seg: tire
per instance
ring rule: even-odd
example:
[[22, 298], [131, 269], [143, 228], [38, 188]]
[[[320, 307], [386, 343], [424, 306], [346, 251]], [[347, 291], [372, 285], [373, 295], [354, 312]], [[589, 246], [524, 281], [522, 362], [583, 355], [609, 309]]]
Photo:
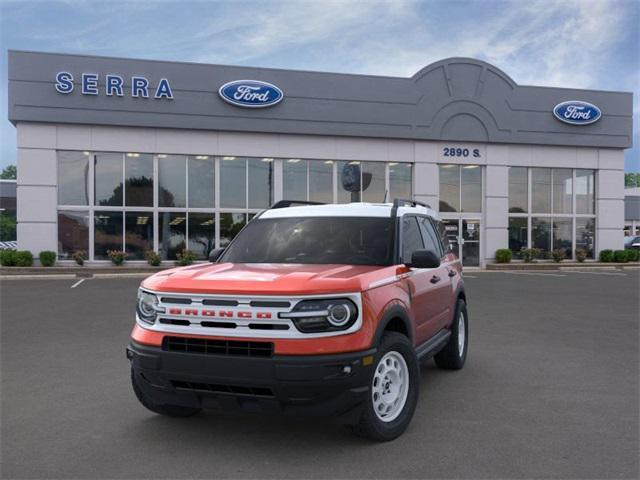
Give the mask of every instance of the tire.
[[468, 313], [466, 305], [463, 299], [458, 299], [456, 305], [453, 322], [451, 328], [451, 336], [447, 344], [434, 358], [436, 364], [439, 368], [449, 370], [457, 370], [462, 369], [465, 363], [468, 351]]
[[[374, 362], [375, 367], [372, 371], [370, 382], [371, 388], [367, 395], [362, 415], [358, 423], [349, 427], [356, 435], [380, 442], [385, 442], [395, 439], [405, 431], [413, 416], [417, 404], [419, 393], [419, 369], [417, 357], [413, 346], [407, 337], [395, 332], [386, 332], [382, 338]], [[376, 409], [383, 411], [376, 414]], [[404, 376], [406, 383], [401, 382]]]
[[144, 392], [140, 387], [138, 383], [140, 381], [132, 368], [131, 371], [131, 377], [132, 385], [135, 395], [142, 405], [152, 412], [162, 415], [172, 417], [190, 417], [200, 412], [201, 408], [196, 408], [173, 405], [160, 405], [156, 403], [147, 395]]

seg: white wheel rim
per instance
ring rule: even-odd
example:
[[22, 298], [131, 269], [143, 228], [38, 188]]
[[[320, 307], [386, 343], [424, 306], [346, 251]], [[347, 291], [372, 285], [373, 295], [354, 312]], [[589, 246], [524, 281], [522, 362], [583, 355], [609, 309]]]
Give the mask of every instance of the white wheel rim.
[[465, 323], [464, 313], [460, 312], [458, 322], [458, 352], [460, 357], [462, 357], [464, 353], [466, 332]]
[[402, 355], [395, 351], [391, 351], [384, 355], [377, 364], [372, 381], [372, 399], [374, 412], [379, 419], [384, 422], [390, 422], [397, 418], [403, 410], [407, 400], [409, 385], [409, 374], [407, 365]]

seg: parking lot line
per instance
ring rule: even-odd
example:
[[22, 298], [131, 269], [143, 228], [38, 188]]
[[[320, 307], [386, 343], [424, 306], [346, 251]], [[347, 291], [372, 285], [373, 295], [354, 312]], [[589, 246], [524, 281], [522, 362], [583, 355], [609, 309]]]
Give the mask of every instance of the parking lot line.
[[541, 276], [561, 277], [565, 277], [568, 275], [564, 274], [546, 273], [530, 272], [519, 272], [505, 271], [501, 273], [516, 275], [520, 275]]
[[626, 276], [628, 275], [624, 273], [610, 272], [590, 271], [587, 271], [572, 270], [567, 272], [570, 273], [590, 274], [595, 275], [605, 275], [622, 276]]
[[83, 278], [79, 280], [70, 287], [71, 288], [75, 288], [85, 281], [86, 279], [87, 278]]

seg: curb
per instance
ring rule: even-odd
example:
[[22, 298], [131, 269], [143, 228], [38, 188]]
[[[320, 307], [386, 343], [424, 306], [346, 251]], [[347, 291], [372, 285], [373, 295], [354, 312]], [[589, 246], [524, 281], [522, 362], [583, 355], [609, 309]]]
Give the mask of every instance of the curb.
[[602, 263], [598, 262], [588, 263], [569, 262], [557, 263], [526, 263], [487, 264], [486, 269], [492, 271], [504, 271], [525, 270], [529, 271], [564, 270], [578, 269], [585, 270], [612, 270], [635, 269], [640, 268], [640, 264], [636, 262], [632, 263]]

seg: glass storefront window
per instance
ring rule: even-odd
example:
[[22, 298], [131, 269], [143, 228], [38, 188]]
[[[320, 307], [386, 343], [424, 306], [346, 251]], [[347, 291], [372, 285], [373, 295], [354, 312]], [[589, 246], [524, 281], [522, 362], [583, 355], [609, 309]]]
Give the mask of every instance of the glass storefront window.
[[128, 253], [127, 260], [145, 260], [145, 251], [153, 250], [153, 212], [125, 212], [125, 251]]
[[248, 208], [268, 208], [272, 205], [273, 177], [273, 158], [264, 158], [262, 159], [248, 159]]
[[158, 155], [158, 205], [161, 207], [186, 207], [186, 157], [177, 155]]
[[526, 167], [509, 167], [509, 213], [524, 213], [528, 212], [528, 171]]
[[578, 217], [576, 220], [576, 249], [583, 249], [587, 251], [587, 258], [594, 258], [595, 238], [595, 218], [582, 218]]
[[361, 166], [362, 170], [362, 202], [383, 202], [385, 195], [385, 163], [379, 162], [362, 162]]
[[72, 254], [77, 251], [84, 251], [88, 256], [89, 248], [89, 211], [58, 211], [57, 219], [58, 229], [58, 255], [60, 259], [71, 259]]
[[195, 253], [196, 259], [207, 259], [209, 254], [215, 247], [215, 214], [211, 213], [196, 213], [190, 212], [188, 216], [188, 228], [189, 234], [188, 249]]
[[559, 214], [566, 213], [572, 213], [573, 208], [572, 206], [573, 190], [572, 186], [573, 182], [573, 173], [571, 169], [553, 169], [553, 213]]
[[532, 202], [531, 211], [534, 213], [551, 213], [551, 169], [547, 168], [531, 168], [532, 186]]
[[173, 260], [177, 259], [177, 253], [186, 248], [186, 212], [159, 212], [158, 217], [159, 253], [163, 260]]
[[595, 214], [595, 176], [593, 170], [575, 170], [576, 181], [575, 184], [576, 206], [576, 213], [581, 214]]
[[333, 161], [329, 160], [330, 161], [309, 161], [308, 173], [309, 175], [309, 200], [324, 203], [333, 203]]
[[123, 206], [123, 153], [97, 153], [94, 157], [94, 181], [95, 189], [94, 193], [95, 201], [95, 205], [104, 206]]
[[476, 165], [466, 165], [461, 167], [461, 212], [482, 212], [482, 170], [480, 166]]
[[246, 179], [246, 159], [233, 157], [222, 157], [220, 163], [220, 206], [224, 208], [246, 208]]
[[240, 231], [246, 223], [246, 216], [242, 213], [220, 213], [220, 247], [226, 247], [231, 241]]
[[307, 200], [307, 161], [298, 159], [288, 159], [283, 161], [283, 199], [288, 200]]
[[121, 251], [123, 248], [123, 212], [108, 212], [98, 211], [94, 213], [94, 223], [95, 227], [94, 234], [94, 258], [101, 260], [108, 260], [108, 250], [116, 250]]
[[133, 153], [127, 153], [125, 156], [125, 206], [142, 206], [149, 207], [153, 206], [153, 155]]
[[573, 228], [572, 223], [572, 218], [559, 218], [555, 217], [552, 222], [553, 226], [553, 241], [552, 250], [560, 249], [565, 251], [565, 258], [571, 259], [573, 255], [572, 248], [572, 232]]
[[391, 201], [396, 198], [411, 199], [412, 197], [412, 163], [397, 163], [393, 162], [388, 164], [389, 166], [389, 194], [388, 201]]
[[189, 208], [215, 208], [215, 158], [207, 156], [190, 156], [188, 159], [188, 180], [189, 184], [188, 197], [188, 204]]
[[63, 151], [59, 151], [57, 156], [58, 202], [59, 205], [88, 205], [89, 201], [89, 162], [90, 152]]
[[439, 165], [439, 181], [440, 189], [439, 206], [440, 212], [456, 212], [460, 211], [460, 167], [457, 165]]
[[549, 258], [551, 246], [551, 219], [542, 217], [532, 217], [531, 236], [532, 248], [540, 249], [542, 258]]
[[528, 219], [519, 217], [510, 217], [508, 226], [509, 233], [509, 248], [512, 252], [514, 258], [521, 258], [521, 251], [523, 248], [527, 248], [528, 240]]

